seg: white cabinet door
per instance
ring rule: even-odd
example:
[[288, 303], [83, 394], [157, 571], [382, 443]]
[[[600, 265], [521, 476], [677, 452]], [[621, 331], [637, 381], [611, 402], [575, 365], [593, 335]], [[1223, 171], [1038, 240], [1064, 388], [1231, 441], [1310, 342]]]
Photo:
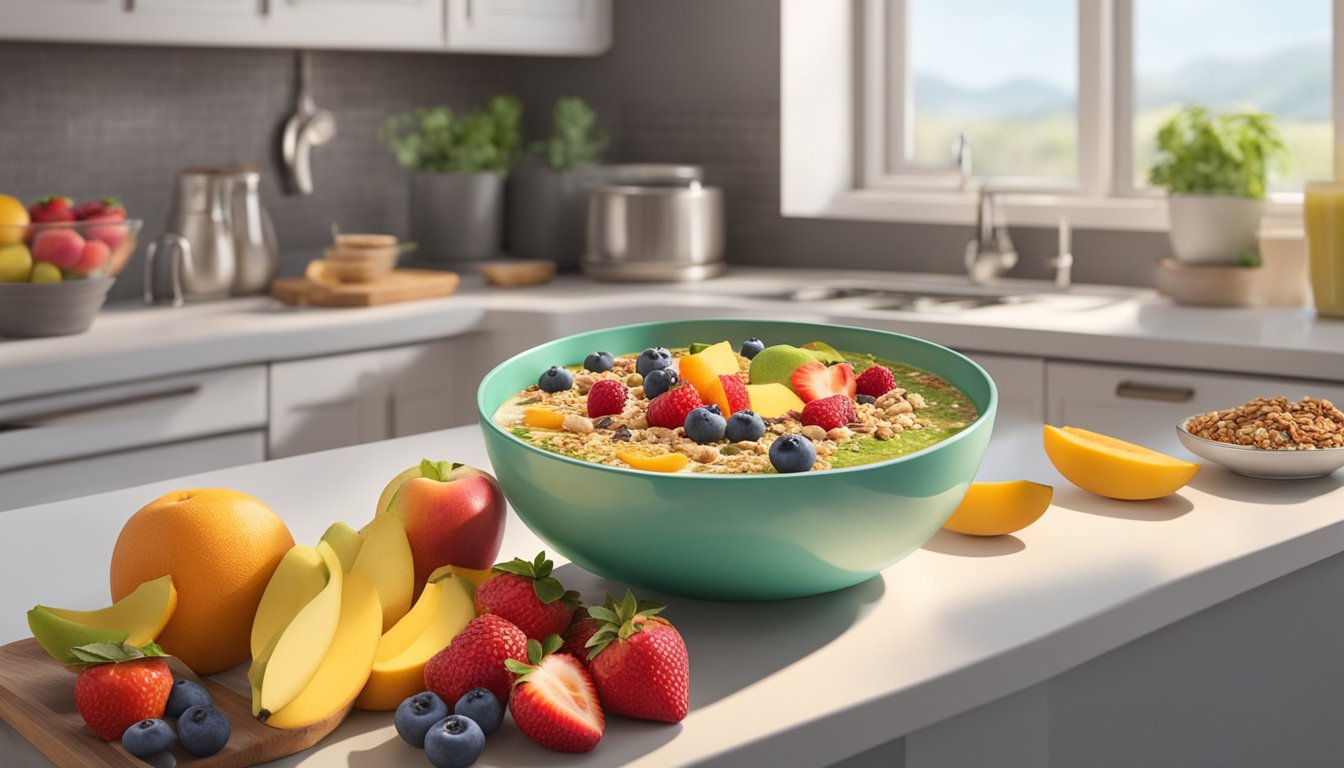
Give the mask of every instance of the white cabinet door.
[[1295, 400], [1308, 395], [1344, 403], [1344, 384], [1175, 370], [1051, 362], [1047, 364], [1046, 390], [1048, 422], [1058, 426], [1074, 426], [1110, 435], [1184, 458], [1191, 456], [1178, 442], [1174, 429], [1179, 420], [1199, 413], [1236, 406], [1257, 397], [1282, 396]]
[[275, 45], [346, 48], [390, 49], [407, 48], [442, 50], [445, 44], [444, 0], [270, 0], [266, 34], [267, 44]]
[[[968, 351], [964, 352], [984, 368], [995, 382], [999, 397], [998, 408], [988, 454], [996, 458], [983, 462], [989, 467], [1018, 467], [1021, 463], [1016, 458], [1039, 450], [1039, 431], [1045, 416], [1044, 388], [1045, 374], [1045, 361], [1039, 358], [1017, 357]], [[1013, 480], [1021, 477], [982, 475], [976, 477], [983, 481]]]
[[383, 368], [391, 378], [389, 385], [391, 436], [396, 437], [476, 423], [475, 395], [478, 383], [494, 362], [489, 353], [489, 334], [469, 335], [432, 343], [384, 351]]
[[388, 400], [386, 379], [381, 370], [381, 351], [371, 351], [274, 364], [271, 367], [269, 458], [277, 458], [380, 440], [389, 437]]
[[605, 52], [611, 45], [611, 0], [447, 0], [447, 47], [450, 51], [555, 55], [595, 55]]
[[129, 15], [126, 0], [5, 0], [0, 5], [0, 38], [5, 39], [107, 43], [121, 43], [118, 32], [125, 16]]

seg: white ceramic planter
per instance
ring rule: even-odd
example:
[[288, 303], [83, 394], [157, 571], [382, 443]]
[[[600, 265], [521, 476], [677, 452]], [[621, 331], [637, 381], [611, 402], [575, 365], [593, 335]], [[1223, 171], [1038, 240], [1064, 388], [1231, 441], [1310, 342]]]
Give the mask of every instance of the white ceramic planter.
[[1184, 264], [1233, 264], [1243, 252], [1256, 248], [1259, 223], [1265, 209], [1265, 201], [1261, 199], [1212, 195], [1173, 195], [1168, 196], [1169, 218], [1169, 237], [1174, 257]]

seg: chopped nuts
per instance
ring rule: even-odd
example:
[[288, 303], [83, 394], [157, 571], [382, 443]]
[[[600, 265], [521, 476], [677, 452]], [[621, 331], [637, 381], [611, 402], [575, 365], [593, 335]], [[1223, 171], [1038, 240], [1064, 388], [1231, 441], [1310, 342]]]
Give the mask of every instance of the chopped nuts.
[[820, 427], [815, 425], [807, 425], [801, 428], [801, 434], [814, 442], [817, 442], [825, 439], [827, 435], [826, 431]]
[[1344, 447], [1344, 414], [1328, 400], [1308, 397], [1294, 403], [1282, 397], [1256, 399], [1235, 408], [1201, 414], [1190, 419], [1185, 428], [1194, 436], [1220, 442], [1271, 450], [1309, 450]]
[[594, 432], [594, 425], [593, 420], [587, 417], [574, 414], [567, 414], [564, 418], [562, 426], [564, 431], [580, 434], [587, 434]]

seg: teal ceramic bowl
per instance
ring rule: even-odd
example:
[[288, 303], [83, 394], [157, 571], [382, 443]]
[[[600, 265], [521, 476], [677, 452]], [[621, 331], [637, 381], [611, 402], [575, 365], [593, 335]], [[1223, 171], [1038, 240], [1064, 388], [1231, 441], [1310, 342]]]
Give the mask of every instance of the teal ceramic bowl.
[[[514, 511], [547, 545], [587, 570], [608, 579], [676, 595], [715, 600], [765, 600], [799, 597], [832, 591], [862, 582], [917, 549], [935, 534], [957, 506], [977, 472], [989, 441], [997, 405], [997, 392], [991, 377], [971, 359], [944, 347], [906, 335], [853, 327], [765, 320], [727, 319], [646, 323], [580, 334], [542, 344], [499, 365], [482, 380], [477, 397], [479, 417], [493, 469]], [[794, 474], [718, 475], [657, 473], [598, 465], [548, 452], [523, 442], [495, 423], [492, 416], [502, 402], [533, 383], [552, 364], [576, 364], [596, 349], [624, 355], [653, 346], [684, 347], [696, 341], [740, 340], [757, 336], [770, 344], [824, 341], [841, 350], [870, 353], [931, 371], [963, 391], [983, 415], [961, 433], [916, 453], [864, 466]]]

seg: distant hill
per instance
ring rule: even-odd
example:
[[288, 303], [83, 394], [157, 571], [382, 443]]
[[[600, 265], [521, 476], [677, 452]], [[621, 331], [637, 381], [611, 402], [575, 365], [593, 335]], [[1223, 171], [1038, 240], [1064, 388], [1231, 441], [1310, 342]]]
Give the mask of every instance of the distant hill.
[[[1192, 62], [1173, 72], [1141, 77], [1136, 89], [1140, 111], [1198, 98], [1218, 110], [1250, 104], [1289, 119], [1308, 121], [1330, 120], [1330, 48], [1328, 43], [1286, 49], [1252, 59], [1209, 58]], [[999, 116], [1027, 118], [1074, 109], [1074, 95], [1054, 85], [1030, 79], [1009, 80], [984, 89], [965, 88], [927, 73], [916, 71], [914, 80], [915, 98], [918, 106], [944, 118], [971, 119]]]

